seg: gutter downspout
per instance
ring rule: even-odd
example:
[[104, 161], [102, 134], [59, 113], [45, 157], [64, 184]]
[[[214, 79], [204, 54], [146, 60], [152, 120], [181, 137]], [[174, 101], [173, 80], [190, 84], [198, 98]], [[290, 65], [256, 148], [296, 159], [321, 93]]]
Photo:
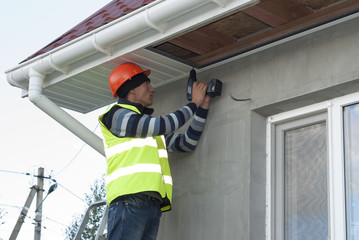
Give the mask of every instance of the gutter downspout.
[[93, 148], [102, 155], [105, 156], [102, 139], [95, 134], [65, 111], [54, 103], [52, 101], [42, 94], [43, 85], [45, 76], [39, 73], [32, 69], [29, 69], [29, 84], [28, 97], [30, 101], [47, 114], [58, 122], [77, 136]]

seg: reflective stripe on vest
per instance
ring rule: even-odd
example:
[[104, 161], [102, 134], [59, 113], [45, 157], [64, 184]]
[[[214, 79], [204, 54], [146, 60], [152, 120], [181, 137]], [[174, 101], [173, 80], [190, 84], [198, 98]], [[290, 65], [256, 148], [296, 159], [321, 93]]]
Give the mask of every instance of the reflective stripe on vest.
[[162, 175], [163, 183], [173, 185], [172, 178], [171, 176], [167, 176], [163, 175], [162, 174], [161, 166], [158, 164], [135, 164], [135, 165], [118, 169], [106, 177], [106, 184], [108, 184], [112, 181], [115, 180], [120, 177], [136, 173], [143, 173], [147, 172], [148, 173], [158, 173]]
[[[157, 148], [157, 143], [155, 139], [151, 137], [148, 137], [144, 139], [140, 138], [136, 138], [126, 142], [107, 148], [105, 148], [106, 158], [110, 158], [119, 153], [130, 150], [135, 147], [143, 147], [148, 146]], [[160, 159], [161, 158], [163, 157], [168, 158], [167, 150], [163, 149], [158, 149], [159, 155]]]
[[168, 184], [173, 185], [172, 177], [171, 176], [167, 176], [163, 175], [163, 180], [165, 184]]

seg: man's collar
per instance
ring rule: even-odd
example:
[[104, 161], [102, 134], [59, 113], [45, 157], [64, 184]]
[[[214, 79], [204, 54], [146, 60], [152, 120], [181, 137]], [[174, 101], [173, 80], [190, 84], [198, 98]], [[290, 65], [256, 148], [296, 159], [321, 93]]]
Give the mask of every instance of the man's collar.
[[142, 114], [152, 115], [152, 114], [154, 111], [154, 109], [145, 107], [141, 104], [128, 101], [127, 99], [119, 98], [118, 103], [119, 104], [124, 104], [131, 105], [137, 108], [140, 112]]

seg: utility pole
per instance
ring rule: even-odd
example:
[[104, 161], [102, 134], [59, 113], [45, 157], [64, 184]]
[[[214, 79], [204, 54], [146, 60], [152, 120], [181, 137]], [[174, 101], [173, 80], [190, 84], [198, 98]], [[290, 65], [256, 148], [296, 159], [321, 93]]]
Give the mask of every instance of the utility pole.
[[9, 239], [10, 240], [14, 240], [16, 239], [19, 232], [25, 219], [31, 204], [34, 198], [35, 194], [37, 190], [37, 185], [36, 187], [35, 185], [31, 187], [31, 190], [29, 194], [25, 203], [25, 205], [21, 211], [20, 215]]
[[44, 178], [52, 179], [49, 177], [44, 177], [44, 168], [38, 168], [38, 175], [34, 175], [37, 179], [37, 185], [35, 185], [30, 188], [31, 190], [25, 203], [25, 205], [22, 210], [15, 226], [9, 240], [15, 240], [17, 237], [22, 225], [23, 224], [31, 204], [34, 198], [35, 194], [37, 195], [36, 201], [35, 218], [35, 225], [34, 240], [40, 240], [41, 236], [42, 220], [42, 204], [48, 195], [48, 194], [52, 192], [56, 189], [57, 185], [56, 181], [52, 180], [55, 184], [52, 185], [49, 190], [47, 196], [43, 200], [44, 184]]
[[35, 227], [34, 240], [40, 240], [41, 236], [42, 216], [42, 206], [43, 194], [44, 188], [43, 190], [44, 180], [44, 168], [40, 168], [38, 169], [37, 186], [37, 197], [36, 201], [35, 220]]

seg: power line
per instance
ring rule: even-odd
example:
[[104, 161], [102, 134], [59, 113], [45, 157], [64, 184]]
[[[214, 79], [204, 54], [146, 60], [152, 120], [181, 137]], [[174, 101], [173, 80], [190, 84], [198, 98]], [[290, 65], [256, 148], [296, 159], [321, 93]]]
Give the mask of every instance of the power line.
[[59, 182], [58, 184], [70, 193], [77, 198], [87, 204], [86, 201], [85, 201], [81, 198], [72, 192], [61, 184]]
[[52, 177], [51, 176], [45, 177], [47, 176], [41, 176], [29, 173], [23, 172], [19, 172], [7, 170], [1, 170], [0, 168], [0, 172], [3, 172], [15, 174], [19, 174], [23, 175], [32, 176], [40, 178], [48, 179], [52, 179]]
[[[55, 220], [45, 216], [44, 218], [53, 222], [57, 224], [61, 225], [65, 227], [69, 227], [68, 226]], [[43, 221], [44, 223], [44, 220]]]
[[68, 167], [69, 167], [70, 164], [76, 159], [83, 149], [87, 144], [85, 143], [75, 155], [65, 166], [65, 167], [55, 174], [56, 176], [60, 174], [62, 172]]
[[[62, 188], [63, 186], [63, 188], [74, 196], [82, 201], [87, 204], [84, 200], [68, 189], [60, 183], [58, 183]], [[5, 170], [0, 170], [0, 172], [4, 172], [16, 174], [31, 175], [33, 174], [20, 172]], [[50, 176], [48, 177], [43, 176], [33, 175], [35, 177], [41, 177], [47, 179], [49, 179], [55, 182], [57, 181], [55, 180]], [[5, 204], [0, 204], [0, 205], [4, 205], [5, 207]], [[18, 207], [16, 206], [10, 206], [13, 207]]]
[[24, 207], [19, 206], [4, 204], [0, 204], [0, 206], [9, 207], [21, 209]]
[[[55, 174], [56, 176], [63, 172], [63, 171], [69, 167], [69, 164], [70, 166], [72, 162], [76, 159], [83, 149], [87, 144], [86, 143], [84, 144], [83, 145], [75, 155], [61, 170]], [[94, 128], [92, 132], [95, 132], [97, 129], [99, 125], [99, 124], [98, 122], [95, 128]], [[107, 110], [111, 105], [111, 104], [107, 106]]]
[[5, 170], [0, 170], [0, 172], [12, 173], [15, 174], [30, 175], [32, 174], [28, 173], [20, 172]]
[[[19, 172], [7, 170], [0, 170], [2, 172], [4, 172], [13, 174], [32, 175], [38, 178], [42, 178], [41, 181], [45, 178], [54, 182], [54, 184], [50, 187], [46, 196], [39, 204], [37, 202], [37, 207], [35, 211], [35, 214], [37, 214], [39, 208], [46, 199], [48, 195], [54, 191], [59, 184], [62, 187], [71, 194], [82, 201], [86, 204], [88, 203], [71, 191], [61, 184], [59, 183], [49, 175], [48, 177], [43, 176], [43, 171], [41, 174], [39, 170], [39, 175], [30, 174], [30, 173]], [[25, 221], [26, 217], [27, 218], [31, 219], [31, 217], [27, 215], [27, 211], [31, 204], [31, 201], [29, 205], [28, 202], [29, 198], [30, 198], [32, 202], [32, 199], [34, 196], [34, 189], [32, 189], [26, 201], [25, 207], [16, 206], [12, 205], [4, 204], [0, 204], [0, 206], [12, 207], [20, 209], [24, 209], [26, 206], [26, 213], [21, 213], [16, 224], [11, 236], [13, 236], [13, 234], [17, 236], [17, 235], [20, 230], [21, 226]], [[36, 215], [32, 224], [36, 225], [35, 226], [35, 235], [36, 233], [36, 228], [42, 228], [46, 229], [46, 226], [42, 226], [43, 219], [38, 219], [38, 215]], [[67, 226], [57, 221], [47, 217], [46, 219], [47, 219], [63, 226], [67, 227]], [[38, 188], [43, 188], [42, 185], [38, 185], [41, 186]], [[36, 191], [42, 190], [41, 191], [44, 189], [40, 189]], [[42, 199], [42, 194], [41, 197]]]

